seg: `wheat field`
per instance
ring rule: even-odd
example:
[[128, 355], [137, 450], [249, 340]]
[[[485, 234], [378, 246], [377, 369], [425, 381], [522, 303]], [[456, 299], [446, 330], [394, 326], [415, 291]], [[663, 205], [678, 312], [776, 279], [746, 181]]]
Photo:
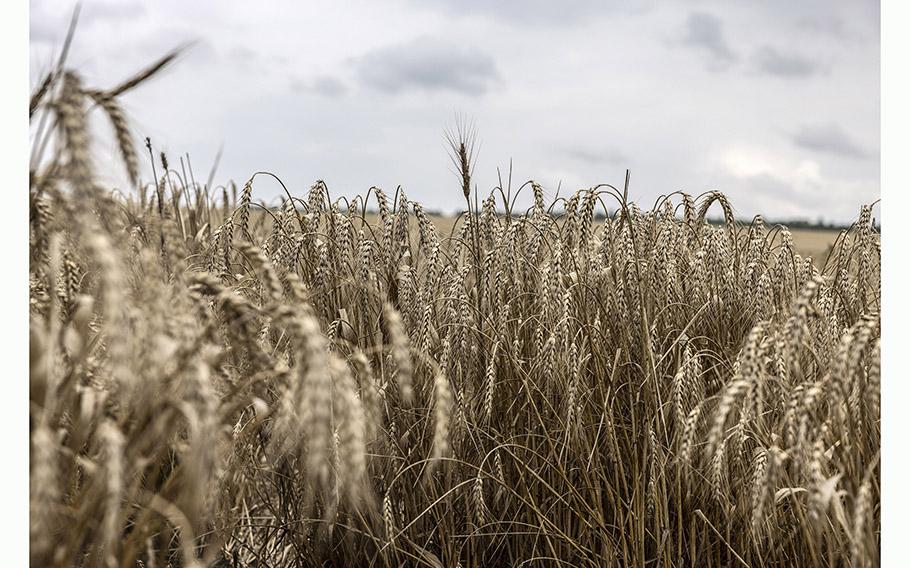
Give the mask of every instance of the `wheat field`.
[[[823, 267], [834, 247], [839, 235], [839, 231], [827, 228], [790, 228], [793, 248], [804, 257], [810, 257], [817, 266]], [[450, 215], [437, 214], [429, 214], [430, 219], [441, 235], [450, 236], [458, 221], [458, 217]], [[372, 224], [379, 221], [374, 212], [368, 212], [365, 219]], [[592, 222], [592, 226], [599, 227], [601, 221], [596, 219]], [[771, 242], [772, 246], [781, 244], [779, 238]]]
[[[90, 89], [73, 70], [54, 69], [36, 89], [29, 108], [37, 154], [30, 176], [30, 559], [34, 566], [710, 566], [877, 566], [880, 534], [880, 242], [870, 204], [857, 204], [858, 221], [835, 238], [825, 263], [813, 262], [786, 228], [737, 218], [723, 193], [667, 195], [652, 211], [638, 208], [625, 188], [599, 184], [548, 204], [536, 182], [479, 195], [472, 181], [470, 135], [461, 129], [450, 137], [466, 212], [444, 230], [403, 193], [372, 188], [363, 195], [331, 198], [324, 183], [287, 195], [281, 208], [258, 207], [255, 187], [268, 173], [255, 174], [235, 192], [198, 183], [160, 155], [154, 157], [155, 182], [139, 183], [139, 153], [118, 100], [171, 60], [166, 59], [112, 89]], [[121, 147], [122, 165], [95, 162], [87, 115], [105, 114]], [[101, 168], [125, 168], [137, 191], [116, 193], [96, 182]], [[518, 190], [533, 196], [533, 206], [520, 212], [509, 209]]]

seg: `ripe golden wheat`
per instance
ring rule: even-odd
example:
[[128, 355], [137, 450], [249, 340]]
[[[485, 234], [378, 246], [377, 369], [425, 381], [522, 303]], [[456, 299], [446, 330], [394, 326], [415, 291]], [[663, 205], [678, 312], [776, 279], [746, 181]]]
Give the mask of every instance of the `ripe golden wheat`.
[[[880, 248], [869, 205], [838, 239], [823, 267], [800, 255], [787, 228], [766, 227], [761, 217], [740, 225], [723, 193], [669, 195], [645, 212], [608, 184], [585, 189], [547, 206], [539, 184], [527, 182], [535, 204], [527, 211], [513, 211], [515, 191], [500, 187], [480, 204], [472, 200], [470, 127], [450, 137], [467, 208], [450, 235], [442, 235], [418, 203], [376, 188], [353, 198], [333, 198], [322, 181], [273, 209], [254, 202], [258, 173], [242, 187], [205, 187], [162, 162], [154, 184], [121, 198], [98, 185], [86, 116], [95, 109], [110, 117], [129, 179], [138, 179], [138, 158], [117, 98], [169, 62], [169, 58], [109, 91], [87, 89], [74, 71], [50, 73], [31, 100], [30, 116], [45, 121], [34, 142], [49, 149], [30, 174], [30, 556], [35, 566], [787, 566], [877, 566], [879, 542], [880, 348]], [[709, 209], [716, 203], [724, 223], [708, 223]]]

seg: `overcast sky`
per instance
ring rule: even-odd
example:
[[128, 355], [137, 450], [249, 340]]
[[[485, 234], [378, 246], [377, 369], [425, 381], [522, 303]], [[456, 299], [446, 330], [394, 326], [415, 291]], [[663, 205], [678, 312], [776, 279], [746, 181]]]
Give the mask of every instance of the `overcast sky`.
[[[622, 184], [626, 167], [631, 170], [631, 196], [647, 209], [659, 195], [682, 189], [694, 194], [716, 188], [728, 193], [739, 215], [850, 221], [863, 204], [878, 199], [880, 122], [879, 5], [876, 1], [803, 0], [650, 2], [474, 0], [312, 1], [179, 1], [85, 0], [69, 63], [82, 71], [89, 86], [109, 87], [179, 44], [194, 42], [177, 64], [123, 99], [138, 141], [148, 136], [172, 157], [189, 152], [197, 178], [204, 178], [220, 146], [225, 151], [215, 180], [243, 182], [259, 169], [276, 173], [294, 193], [303, 193], [316, 179], [325, 179], [333, 195], [352, 195], [377, 185], [391, 192], [400, 184], [408, 195], [434, 209], [457, 210], [462, 199], [442, 135], [459, 111], [476, 121], [480, 148], [475, 179], [484, 194], [497, 183], [496, 168], [514, 164], [513, 182], [537, 179], [551, 197], [601, 183]], [[30, 37], [32, 84], [49, 67], [62, 43], [73, 1], [31, 0]], [[275, 182], [256, 178], [255, 197], [273, 201], [280, 190]], [[115, 158], [111, 140], [101, 139], [99, 155]]]

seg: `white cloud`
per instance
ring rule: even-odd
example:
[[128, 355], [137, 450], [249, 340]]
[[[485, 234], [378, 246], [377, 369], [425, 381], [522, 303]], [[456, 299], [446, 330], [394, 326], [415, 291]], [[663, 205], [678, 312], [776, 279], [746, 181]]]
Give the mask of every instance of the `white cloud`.
[[858, 214], [860, 206], [875, 199], [869, 190], [878, 184], [870, 181], [844, 180], [826, 173], [819, 162], [811, 159], [801, 159], [790, 154], [776, 152], [769, 149], [750, 147], [733, 147], [718, 153], [710, 162], [714, 170], [714, 179], [732, 189], [730, 193], [737, 209], [751, 213], [763, 213], [766, 218], [774, 219], [803, 218], [814, 220], [821, 216], [831, 220], [849, 221]]
[[760, 149], [747, 147], [736, 147], [725, 150], [720, 156], [719, 160], [722, 166], [729, 174], [739, 178], [751, 177], [777, 171], [784, 167], [785, 159]]

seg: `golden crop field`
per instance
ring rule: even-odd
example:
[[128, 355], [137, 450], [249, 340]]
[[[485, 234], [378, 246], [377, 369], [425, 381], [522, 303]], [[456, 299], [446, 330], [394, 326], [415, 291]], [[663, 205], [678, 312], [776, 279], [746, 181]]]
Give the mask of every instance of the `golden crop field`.
[[[47, 144], [48, 157], [30, 173], [30, 557], [34, 566], [854, 566], [877, 565], [880, 533], [880, 244], [870, 205], [857, 204], [857, 221], [821, 265], [836, 234], [772, 229], [760, 221], [739, 225], [724, 194], [674, 195], [655, 210], [641, 210], [618, 188], [583, 189], [569, 196], [561, 215], [550, 215], [539, 186], [531, 182], [534, 204], [527, 212], [504, 218], [493, 193], [474, 209], [468, 139], [452, 139], [461, 177], [451, 191], [467, 200], [462, 221], [430, 218], [419, 203], [375, 189], [354, 205], [331, 201], [319, 182], [267, 215], [255, 205], [258, 176], [243, 184], [237, 198], [215, 206], [205, 186], [183, 184], [176, 176], [139, 183], [138, 155], [118, 99], [164, 65], [160, 64], [108, 91], [93, 90], [75, 71], [51, 72], [31, 99], [32, 122], [48, 117], [33, 144]], [[96, 161], [86, 116], [106, 114], [120, 144], [124, 165]], [[122, 198], [98, 183], [99, 170], [124, 166], [141, 191]], [[609, 220], [594, 222], [598, 196], [617, 208]], [[167, 156], [159, 155], [156, 172], [168, 172]]]
[[[830, 251], [839, 235], [840, 231], [828, 229], [791, 229], [790, 231], [795, 249], [803, 256], [812, 258], [814, 263], [820, 266], [824, 265]], [[456, 216], [433, 214], [426, 215], [433, 223], [438, 233], [443, 239], [455, 234], [454, 229], [458, 220]], [[374, 212], [369, 212], [364, 216], [369, 224], [376, 224], [380, 220]], [[410, 229], [417, 229], [417, 221], [412, 219]], [[592, 223], [596, 226], [602, 225], [602, 221], [596, 220]]]
[[[826, 229], [792, 229], [791, 233], [795, 249], [805, 256], [812, 257], [816, 264], [823, 265], [831, 248], [839, 235], [839, 231]], [[446, 236], [450, 235], [457, 219], [452, 216], [430, 215], [430, 218], [436, 226], [439, 233]], [[373, 215], [367, 218], [372, 222], [376, 220]]]

